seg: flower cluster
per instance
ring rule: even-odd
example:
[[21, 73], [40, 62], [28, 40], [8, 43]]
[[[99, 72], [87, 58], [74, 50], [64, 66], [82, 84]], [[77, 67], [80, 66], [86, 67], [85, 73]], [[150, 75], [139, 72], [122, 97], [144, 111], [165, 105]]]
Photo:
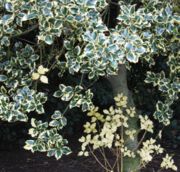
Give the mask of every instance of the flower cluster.
[[170, 157], [167, 153], [166, 155], [163, 159], [162, 163], [161, 164], [161, 168], [167, 169], [171, 169], [175, 171], [177, 171], [177, 167], [178, 166], [174, 165], [174, 160], [173, 160], [171, 155]]
[[36, 80], [40, 79], [41, 82], [47, 84], [48, 83], [48, 79], [47, 76], [44, 75], [50, 70], [47, 68], [45, 68], [41, 65], [40, 65], [37, 70], [37, 72], [32, 73], [32, 80]]
[[[138, 116], [134, 107], [128, 107], [128, 99], [123, 94], [119, 94], [114, 98], [116, 107], [110, 105], [109, 109], [105, 109], [99, 112], [99, 108], [94, 106], [87, 115], [91, 118], [90, 122], [86, 122], [84, 126], [84, 130], [85, 136], [82, 136], [79, 140], [81, 143], [81, 151], [77, 154], [80, 156], [87, 156], [95, 150], [99, 150], [102, 154], [102, 149], [107, 148], [116, 154], [117, 157], [120, 156], [119, 158], [129, 158], [134, 159], [132, 158], [140, 157], [140, 166], [145, 167], [148, 163], [152, 161], [154, 156], [163, 153], [164, 151], [160, 144], [157, 144], [155, 138], [145, 139], [147, 132], [154, 133], [153, 129], [154, 127], [153, 122], [149, 119], [147, 115], [141, 116], [143, 115]], [[177, 168], [174, 164], [172, 157], [166, 156], [161, 164], [161, 168], [177, 170]], [[133, 147], [131, 147], [127, 144], [132, 141], [136, 142], [139, 131], [143, 131], [144, 133], [138, 144]], [[140, 122], [140, 130], [131, 126], [131, 122], [133, 119]], [[160, 139], [162, 130], [158, 135]]]
[[91, 121], [86, 123], [84, 126], [84, 133], [88, 135], [86, 136], [82, 136], [79, 140], [82, 144], [81, 149], [82, 151], [78, 154], [81, 155], [88, 155], [87, 152], [87, 146], [92, 146], [93, 150], [103, 147], [112, 148], [113, 146], [121, 148], [121, 151], [124, 152], [124, 156], [135, 157], [134, 153], [129, 150], [124, 146], [124, 142], [122, 137], [118, 134], [117, 134], [122, 126], [125, 129], [127, 129], [126, 133], [132, 140], [137, 131], [133, 130], [128, 130], [128, 119], [135, 116], [135, 108], [130, 107], [128, 110], [127, 105], [127, 97], [123, 96], [122, 94], [118, 94], [115, 98], [116, 108], [112, 106], [109, 107], [109, 109], [104, 109], [102, 115], [99, 111], [98, 113], [99, 108], [97, 107], [93, 107], [90, 112], [89, 111], [87, 115], [91, 117]]
[[139, 116], [140, 120], [141, 130], [145, 130], [151, 133], [153, 133], [153, 122], [149, 119], [147, 115], [143, 116], [141, 115]]
[[125, 133], [131, 140], [134, 140], [135, 135], [137, 131], [133, 129], [134, 130], [126, 130]]
[[159, 154], [163, 153], [163, 148], [159, 145], [155, 144], [156, 142], [156, 140], [152, 138], [143, 142], [143, 147], [139, 150], [136, 152], [140, 155], [142, 164], [145, 165], [151, 161], [152, 161], [154, 153]]
[[127, 107], [127, 97], [125, 96], [122, 95], [124, 94], [118, 94], [115, 98], [114, 96], [115, 103], [116, 101], [116, 106], [121, 107], [125, 107], [123, 108]]

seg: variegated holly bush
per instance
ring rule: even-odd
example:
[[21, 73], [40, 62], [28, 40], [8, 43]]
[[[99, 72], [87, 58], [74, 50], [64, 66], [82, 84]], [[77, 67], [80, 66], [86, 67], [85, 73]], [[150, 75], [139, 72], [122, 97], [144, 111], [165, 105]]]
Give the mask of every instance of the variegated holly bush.
[[[149, 0], [138, 0], [141, 5], [137, 6], [134, 1], [90, 0], [0, 0], [0, 120], [11, 122], [26, 122], [31, 121], [32, 128], [28, 131], [32, 139], [26, 141], [25, 148], [32, 151], [47, 152], [47, 156], [54, 156], [58, 159], [64, 154], [68, 154], [71, 152], [67, 144], [67, 140], [63, 138], [59, 131], [65, 126], [67, 122], [64, 116], [67, 110], [77, 107], [81, 108], [84, 112], [93, 108], [93, 94], [90, 87], [84, 87], [83, 81], [85, 76], [90, 82], [96, 80], [102, 76], [111, 76], [117, 73], [119, 64], [124, 64], [128, 66], [135, 63], [141, 62], [149, 65], [152, 69], [160, 55], [165, 59], [168, 68], [168, 72], [160, 71], [160, 73], [155, 73], [152, 71], [147, 71], [147, 77], [145, 82], [152, 85], [160, 90], [163, 98], [157, 102], [153, 116], [160, 122], [164, 123], [165, 125], [169, 124], [172, 114], [171, 106], [178, 98], [178, 94], [180, 90], [179, 77], [180, 68], [179, 67], [179, 25], [180, 19], [176, 2], [172, 0], [167, 1]], [[53, 71], [57, 72], [60, 79], [59, 90], [56, 90], [53, 95], [60, 102], [68, 102], [68, 106], [61, 113], [58, 108], [53, 114], [50, 114], [52, 120], [46, 121], [38, 120], [40, 114], [45, 114], [44, 105], [48, 100], [49, 94], [38, 87], [40, 85], [45, 87], [52, 83], [48, 77]], [[119, 6], [120, 10], [117, 19], [117, 25], [113, 28], [109, 27], [110, 19], [108, 13], [111, 5]], [[67, 74], [81, 76], [77, 85], [66, 85], [61, 78]], [[36, 114], [38, 119], [32, 118], [30, 114]]]

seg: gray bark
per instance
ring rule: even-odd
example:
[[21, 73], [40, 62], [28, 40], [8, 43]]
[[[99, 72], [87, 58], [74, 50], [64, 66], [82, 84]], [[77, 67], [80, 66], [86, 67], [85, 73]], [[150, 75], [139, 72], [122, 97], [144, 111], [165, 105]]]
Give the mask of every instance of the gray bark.
[[[135, 106], [134, 103], [131, 92], [130, 91], [128, 88], [127, 81], [127, 70], [125, 66], [126, 65], [120, 65], [119, 68], [118, 74], [114, 76], [109, 77], [108, 80], [111, 83], [113, 91], [114, 96], [115, 96], [119, 93], [123, 93], [123, 95], [128, 97], [128, 105], [129, 107], [133, 107]], [[139, 159], [138, 157], [136, 158], [124, 158], [123, 165], [123, 172], [137, 172], [138, 170], [137, 171], [139, 164]], [[138, 141], [137, 134], [134, 141], [130, 140], [126, 140], [128, 141], [124, 144], [131, 150], [132, 150], [137, 147], [138, 143]], [[132, 118], [131, 122], [130, 120], [129, 123], [129, 129], [138, 129], [138, 127], [137, 118]]]

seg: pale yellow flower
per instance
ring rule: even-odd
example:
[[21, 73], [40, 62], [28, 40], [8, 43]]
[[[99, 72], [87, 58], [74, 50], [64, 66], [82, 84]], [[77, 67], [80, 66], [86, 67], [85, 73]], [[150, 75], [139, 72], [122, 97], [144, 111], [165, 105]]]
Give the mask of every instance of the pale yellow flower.
[[32, 73], [32, 78], [31, 76], [32, 80], [36, 80], [40, 79], [41, 82], [47, 84], [48, 84], [48, 80], [47, 76], [43, 75], [47, 72], [48, 72], [48, 68], [45, 68], [41, 65], [40, 65], [37, 70], [37, 72]]
[[93, 123], [97, 121], [97, 118], [96, 117], [92, 117], [91, 120], [92, 124]]
[[32, 80], [38, 80], [40, 78], [40, 74], [38, 73], [32, 73], [32, 78], [31, 76]]
[[40, 65], [37, 70], [37, 72], [41, 75], [47, 74], [46, 73], [50, 70], [47, 68], [45, 68], [41, 65]]
[[83, 131], [86, 133], [92, 133], [90, 132], [94, 133], [97, 132], [96, 127], [96, 123], [92, 123], [92, 124], [89, 122], [87, 122], [84, 126], [85, 130]]
[[89, 152], [85, 151], [80, 151], [78, 154], [78, 156], [87, 156], [85, 157], [89, 156]]
[[164, 150], [160, 145], [155, 145], [154, 148], [157, 154], [162, 154]]
[[133, 140], [134, 140], [135, 134], [136, 134], [136, 130], [126, 130], [125, 133], [128, 137], [129, 136], [130, 139]]
[[161, 140], [162, 136], [162, 130], [160, 130], [158, 134], [158, 136]]
[[122, 95], [124, 94], [118, 94], [114, 99], [116, 103], [116, 106], [121, 107], [125, 107], [123, 108], [127, 107], [127, 97], [125, 96]]
[[177, 171], [177, 167], [174, 163], [174, 159], [173, 161], [172, 156], [169, 156], [167, 153], [166, 155], [163, 159], [162, 163], [161, 164], [161, 168], [167, 169], [171, 169], [175, 171]]
[[126, 109], [126, 113], [131, 117], [134, 117], [136, 113], [135, 108], [136, 107], [131, 107], [128, 109]]
[[79, 142], [83, 142], [81, 143], [85, 142], [86, 139], [83, 135], [79, 140]]
[[147, 163], [151, 161], [153, 157], [154, 152], [155, 153], [159, 154], [163, 153], [163, 148], [160, 147], [160, 145], [157, 145], [155, 144], [156, 140], [152, 138], [143, 142], [143, 147], [139, 150], [137, 152], [140, 156], [143, 163]]
[[40, 77], [40, 81], [43, 83], [48, 84], [48, 80], [47, 76], [43, 75], [41, 76]]
[[128, 156], [126, 157], [130, 157], [134, 158], [135, 156], [134, 151], [133, 153], [130, 149], [129, 151], [127, 147], [123, 147], [120, 149], [123, 154], [124, 157]]
[[139, 115], [141, 116], [139, 116], [140, 120], [141, 125], [140, 123], [141, 126], [141, 129], [144, 130], [148, 131], [149, 132], [153, 133], [153, 129], [154, 125], [153, 127], [153, 122], [149, 119], [147, 115], [143, 116]]
[[98, 111], [99, 108], [94, 106], [93, 106], [89, 112], [86, 114], [89, 116], [95, 116]]

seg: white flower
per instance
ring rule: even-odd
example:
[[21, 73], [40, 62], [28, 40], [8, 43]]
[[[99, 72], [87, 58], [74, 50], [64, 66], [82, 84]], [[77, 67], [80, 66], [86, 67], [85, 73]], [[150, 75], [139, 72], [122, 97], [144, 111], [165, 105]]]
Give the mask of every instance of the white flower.
[[84, 136], [82, 136], [79, 140], [79, 142], [83, 142], [82, 143], [86, 141], [84, 140], [86, 140]]
[[48, 84], [48, 79], [46, 75], [45, 77], [45, 73], [49, 71], [48, 68], [45, 68], [41, 65], [40, 65], [37, 70], [37, 72], [32, 73], [32, 77], [31, 75], [32, 80], [36, 80], [40, 79], [41, 82], [47, 84]]
[[143, 149], [139, 151], [138, 152], [143, 162], [147, 163], [151, 161], [152, 160], [152, 156], [150, 152], [147, 150]]
[[90, 112], [87, 113], [88, 116], [95, 116], [96, 112], [97, 113], [99, 108], [94, 106], [93, 106], [90, 111]]
[[85, 151], [80, 151], [78, 154], [78, 156], [89, 156], [89, 152]]
[[85, 122], [87, 123], [84, 125], [85, 130], [83, 131], [86, 133], [96, 133], [97, 132], [96, 127], [96, 123]]
[[43, 83], [48, 84], [48, 78], [44, 75], [43, 74], [40, 78], [40, 81]]
[[123, 108], [127, 107], [127, 97], [125, 96], [122, 95], [124, 94], [118, 94], [114, 99], [116, 103], [116, 106], [121, 107], [125, 107]]
[[139, 115], [141, 116], [139, 116], [141, 125], [141, 130], [145, 130], [149, 132], [153, 133], [153, 129], [154, 125], [153, 127], [153, 122], [149, 119], [147, 115], [143, 116]]
[[31, 76], [32, 80], [38, 80], [40, 78], [40, 74], [38, 73], [32, 73], [32, 78]]
[[134, 140], [134, 137], [136, 133], [136, 130], [126, 130], [125, 133], [128, 137], [129, 136], [130, 139], [133, 140]]
[[37, 70], [37, 72], [41, 75], [43, 75], [49, 71], [49, 69], [47, 68], [45, 68], [41, 65], [40, 65]]
[[158, 134], [158, 136], [161, 140], [162, 136], [162, 130], [160, 130]]
[[177, 171], [177, 167], [178, 166], [174, 165], [174, 160], [173, 160], [171, 155], [170, 157], [167, 153], [166, 155], [163, 159], [162, 163], [161, 164], [161, 168], [170, 169], [175, 170], [173, 171]]
[[135, 108], [136, 107], [132, 107], [128, 109], [126, 109], [126, 113], [131, 117], [134, 117], [136, 113]]
[[153, 157], [152, 154], [154, 153], [155, 145], [154, 145], [156, 141], [155, 140], [151, 138], [152, 139], [147, 140], [144, 142], [143, 143], [143, 147], [138, 151], [136, 152], [139, 153], [140, 156], [143, 163], [147, 163], [151, 161]]
[[121, 148], [121, 152], [122, 152], [124, 157], [127, 157], [125, 156], [130, 157], [134, 158], [135, 156], [134, 152], [130, 150], [129, 151], [127, 147], [123, 147], [125, 148]]
[[157, 153], [158, 154], [162, 154], [164, 150], [160, 145], [155, 145], [154, 148]]

